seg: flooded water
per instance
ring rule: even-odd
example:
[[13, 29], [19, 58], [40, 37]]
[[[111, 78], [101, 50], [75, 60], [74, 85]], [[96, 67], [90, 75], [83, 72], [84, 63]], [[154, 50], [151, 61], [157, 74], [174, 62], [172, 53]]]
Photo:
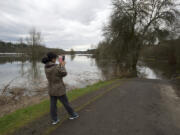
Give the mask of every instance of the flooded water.
[[[0, 93], [1, 93], [5, 90], [16, 87], [17, 88], [24, 88], [24, 95], [26, 95], [30, 96], [36, 94], [35, 90], [42, 88], [43, 88], [47, 85], [47, 81], [45, 77], [44, 70], [44, 66], [41, 62], [37, 61], [23, 60], [13, 59], [2, 57], [0, 57]], [[72, 56], [68, 55], [66, 56], [66, 60], [67, 64], [66, 67], [68, 74], [68, 76], [64, 78], [64, 81], [68, 89], [81, 88], [99, 81], [108, 79], [113, 78], [114, 74], [114, 68], [110, 66], [104, 66], [100, 63], [99, 63], [90, 55], [76, 55]], [[161, 79], [160, 75], [153, 71], [153, 69], [149, 67], [142, 63], [137, 66], [138, 72], [138, 76], [142, 78], [157, 79]]]
[[141, 61], [142, 62], [139, 62], [137, 66], [138, 76], [140, 78], [155, 79], [163, 79], [164, 77], [163, 78], [162, 74], [160, 70], [156, 70], [153, 68], [149, 66], [145, 63]]

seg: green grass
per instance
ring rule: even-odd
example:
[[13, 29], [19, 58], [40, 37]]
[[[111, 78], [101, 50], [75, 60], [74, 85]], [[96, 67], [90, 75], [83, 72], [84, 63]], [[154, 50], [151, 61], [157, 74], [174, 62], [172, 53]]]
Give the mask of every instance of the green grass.
[[[19, 128], [22, 127], [30, 122], [31, 122], [35, 120], [48, 113], [49, 111], [49, 104], [50, 104], [48, 99], [45, 100], [41, 102], [41, 103], [26, 107], [18, 110], [10, 114], [8, 114], [0, 118], [0, 135], [6, 135], [13, 132]], [[110, 84], [114, 82], [116, 80], [113, 80], [109, 81], [99, 82], [93, 85], [89, 86], [85, 87], [87, 88], [76, 89], [68, 92], [67, 95], [70, 101], [72, 101], [90, 92], [92, 92]], [[61, 106], [61, 105], [62, 104], [58, 105]]]

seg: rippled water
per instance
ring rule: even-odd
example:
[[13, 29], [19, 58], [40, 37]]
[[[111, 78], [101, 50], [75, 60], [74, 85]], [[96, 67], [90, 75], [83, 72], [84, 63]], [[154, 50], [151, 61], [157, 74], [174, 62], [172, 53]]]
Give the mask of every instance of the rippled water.
[[[44, 87], [47, 85], [47, 81], [45, 77], [44, 70], [44, 65], [41, 63], [37, 61], [25, 61], [6, 59], [2, 57], [0, 57], [0, 93], [1, 93], [5, 87], [11, 88], [16, 87], [21, 88], [25, 88], [26, 90], [24, 94], [27, 95], [34, 95], [33, 91], [39, 88]], [[113, 75], [113, 67], [109, 66], [104, 66], [99, 63], [93, 58], [89, 55], [77, 55], [73, 56], [67, 55], [66, 58], [67, 65], [66, 66], [68, 74], [68, 76], [64, 78], [64, 81], [67, 86], [68, 89], [79, 88], [81, 88], [99, 81], [100, 80], [105, 80], [111, 78]], [[142, 64], [137, 67], [139, 72], [139, 77], [147, 78], [152, 79], [160, 79], [160, 77], [150, 68], [145, 65], [142, 65]]]

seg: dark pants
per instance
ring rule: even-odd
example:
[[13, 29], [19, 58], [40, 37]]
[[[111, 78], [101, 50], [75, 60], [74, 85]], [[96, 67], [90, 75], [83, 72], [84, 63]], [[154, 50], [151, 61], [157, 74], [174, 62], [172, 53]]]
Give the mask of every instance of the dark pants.
[[66, 110], [69, 114], [69, 115], [73, 115], [74, 113], [74, 111], [71, 107], [69, 103], [66, 95], [62, 95], [64, 96], [50, 96], [50, 112], [52, 120], [56, 121], [57, 119], [57, 100], [59, 99], [65, 108]]

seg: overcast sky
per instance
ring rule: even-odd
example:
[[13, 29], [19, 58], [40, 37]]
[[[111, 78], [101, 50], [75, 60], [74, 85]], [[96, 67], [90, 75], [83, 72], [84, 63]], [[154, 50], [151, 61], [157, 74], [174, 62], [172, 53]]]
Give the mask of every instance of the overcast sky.
[[62, 48], [67, 50], [73, 48], [76, 50], [85, 50], [91, 46], [97, 44], [102, 38], [102, 30], [101, 32], [103, 26], [108, 20], [109, 15], [111, 10], [110, 5], [110, 0], [0, 0], [0, 40], [8, 41], [12, 41], [12, 42], [16, 41], [21, 37], [26, 37], [29, 30], [34, 26], [39, 32], [40, 30], [44, 39], [43, 41], [46, 46], [51, 47], [55, 47]]

